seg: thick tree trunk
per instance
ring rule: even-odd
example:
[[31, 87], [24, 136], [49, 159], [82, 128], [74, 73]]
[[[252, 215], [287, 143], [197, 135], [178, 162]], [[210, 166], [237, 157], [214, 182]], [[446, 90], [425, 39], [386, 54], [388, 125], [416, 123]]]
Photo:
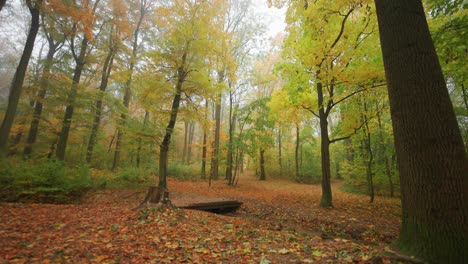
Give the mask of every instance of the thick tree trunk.
[[93, 123], [89, 140], [87, 148], [86, 157], [86, 163], [90, 163], [92, 159], [92, 156], [98, 132], [101, 119], [102, 111], [103, 99], [104, 93], [107, 88], [109, 78], [112, 68], [113, 60], [115, 51], [112, 47], [108, 53], [104, 63], [102, 72], [101, 81], [98, 93], [98, 98], [96, 101], [96, 106]]
[[260, 175], [259, 179], [262, 180], [266, 180], [265, 165], [264, 154], [265, 150], [261, 149], [260, 150]]
[[79, 57], [75, 58], [76, 62], [76, 65], [73, 78], [71, 90], [69, 93], [67, 100], [67, 105], [62, 123], [62, 128], [58, 140], [56, 151], [56, 158], [62, 161], [66, 158], [65, 157], [67, 143], [71, 126], [71, 123], [74, 111], [74, 106], [76, 99], [78, 91], [78, 87], [82, 73], [85, 63], [85, 59], [88, 46], [88, 39], [84, 36], [81, 44]]
[[27, 158], [31, 155], [32, 151], [32, 146], [35, 142], [37, 137], [39, 125], [42, 113], [43, 105], [43, 101], [45, 98], [49, 81], [50, 72], [53, 61], [54, 56], [57, 50], [58, 44], [54, 43], [50, 37], [49, 42], [49, 48], [44, 65], [42, 76], [40, 81], [40, 85], [39, 90], [35, 104], [32, 121], [31, 122], [29, 132], [26, 141], [23, 153], [24, 157]]
[[32, 4], [30, 0], [26, 1], [32, 17], [31, 20], [31, 24], [23, 51], [23, 53], [15, 73], [10, 89], [10, 93], [8, 99], [8, 105], [0, 129], [0, 155], [7, 154], [7, 144], [15, 116], [22, 90], [25, 76], [31, 55], [34, 47], [34, 43], [40, 26], [39, 21], [40, 12], [39, 11], [42, 0], [36, 1], [36, 5]]
[[400, 175], [402, 211], [402, 225], [397, 245], [402, 251], [434, 263], [465, 263], [468, 258], [468, 192], [468, 164], [465, 151], [455, 115], [430, 35], [421, 0], [375, 0], [376, 6], [383, 57], [388, 86], [394, 137]]
[[322, 181], [322, 195], [321, 199], [320, 206], [326, 208], [333, 208], [332, 199], [331, 180], [330, 157], [330, 141], [328, 131], [328, 126], [327, 115], [323, 106], [324, 102], [323, 89], [322, 83], [318, 82], [317, 87], [318, 102], [320, 107], [319, 110], [319, 115], [321, 138], [321, 159]]

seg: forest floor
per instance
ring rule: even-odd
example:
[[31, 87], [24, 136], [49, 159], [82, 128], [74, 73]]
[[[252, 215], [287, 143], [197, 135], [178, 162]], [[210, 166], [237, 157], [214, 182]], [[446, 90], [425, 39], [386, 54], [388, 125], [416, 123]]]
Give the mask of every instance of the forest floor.
[[398, 199], [377, 197], [372, 205], [366, 196], [340, 192], [338, 182], [333, 183], [333, 195], [334, 209], [319, 208], [321, 185], [305, 185], [283, 180], [259, 181], [250, 176], [241, 177], [236, 187], [227, 187], [224, 181], [215, 181], [210, 188], [206, 182], [193, 182], [169, 181], [169, 190], [174, 193], [174, 200], [188, 196], [221, 197], [242, 201], [243, 205], [237, 212], [226, 215], [190, 210], [171, 210], [135, 209], [144, 198], [146, 190], [103, 190], [90, 192], [81, 203], [64, 205], [40, 204], [0, 203], [0, 263], [262, 263], [395, 263], [397, 258], [387, 256], [390, 244], [398, 234], [400, 214], [400, 203]]

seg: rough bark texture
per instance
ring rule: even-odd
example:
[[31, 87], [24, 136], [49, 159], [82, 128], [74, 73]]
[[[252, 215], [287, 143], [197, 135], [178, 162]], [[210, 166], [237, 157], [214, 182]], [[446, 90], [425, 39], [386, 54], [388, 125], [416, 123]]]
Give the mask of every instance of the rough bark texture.
[[30, 0], [26, 2], [32, 17], [31, 18], [31, 24], [26, 41], [26, 42], [21, 59], [15, 73], [10, 89], [10, 93], [8, 99], [8, 104], [5, 115], [0, 128], [0, 153], [5, 154], [7, 153], [7, 145], [9, 136], [13, 123], [21, 94], [23, 88], [23, 84], [30, 58], [34, 47], [34, 43], [39, 29], [39, 18], [40, 14], [39, 10], [42, 0], [36, 2], [34, 6]]
[[400, 250], [434, 263], [465, 263], [468, 258], [468, 213], [467, 190], [468, 164], [465, 151], [453, 109], [425, 18], [425, 14], [420, 0], [375, 0], [384, 62], [388, 86], [396, 152], [400, 174], [402, 209], [402, 222], [400, 235], [397, 245]]
[[317, 83], [317, 84], [317, 92], [319, 107], [319, 116], [321, 136], [321, 159], [322, 181], [322, 195], [321, 199], [320, 206], [326, 208], [333, 208], [332, 200], [331, 181], [330, 156], [330, 141], [328, 131], [328, 123], [327, 119], [328, 115], [326, 113], [324, 105], [324, 100], [322, 83]]
[[88, 39], [84, 35], [81, 44], [79, 56], [75, 57], [76, 65], [74, 72], [72, 86], [67, 99], [67, 105], [65, 111], [64, 117], [62, 123], [62, 128], [58, 140], [56, 152], [56, 156], [58, 160], [64, 160], [66, 151], [67, 143], [71, 126], [71, 123], [74, 111], [74, 106], [76, 99], [78, 91], [78, 87], [82, 73], [85, 63], [86, 52], [88, 47]]
[[154, 186], [150, 186], [148, 190], [148, 192], [145, 198], [140, 204], [137, 208], [141, 208], [144, 207], [149, 206], [152, 204], [156, 204], [157, 207], [168, 206], [166, 207], [173, 208], [173, 206], [169, 198], [169, 191], [164, 187], [160, 186], [156, 187]]

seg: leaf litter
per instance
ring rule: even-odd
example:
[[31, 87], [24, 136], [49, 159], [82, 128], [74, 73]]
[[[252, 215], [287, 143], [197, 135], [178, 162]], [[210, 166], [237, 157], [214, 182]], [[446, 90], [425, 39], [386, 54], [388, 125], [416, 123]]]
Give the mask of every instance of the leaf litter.
[[365, 196], [340, 192], [334, 182], [334, 209], [319, 208], [320, 186], [299, 184], [278, 180], [262, 182], [252, 179], [242, 179], [237, 187], [227, 187], [223, 181], [216, 182], [209, 188], [205, 182], [193, 182], [169, 181], [169, 190], [182, 195], [213, 197], [225, 197], [242, 201], [243, 205], [237, 212], [229, 215], [219, 215], [195, 210], [134, 209], [144, 197], [144, 192], [134, 195], [135, 190], [109, 190], [90, 192], [82, 203], [65, 205], [0, 203], [0, 263], [392, 263], [391, 258], [386, 256], [385, 249], [398, 233], [400, 208], [398, 199], [377, 197], [375, 204], [369, 204]]

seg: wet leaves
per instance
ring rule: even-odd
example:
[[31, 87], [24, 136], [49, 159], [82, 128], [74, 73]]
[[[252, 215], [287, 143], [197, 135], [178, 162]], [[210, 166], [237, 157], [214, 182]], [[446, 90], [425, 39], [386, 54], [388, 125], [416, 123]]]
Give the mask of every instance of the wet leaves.
[[[262, 183], [245, 180], [239, 188], [225, 187], [221, 182], [210, 188], [205, 187], [205, 183], [178, 182], [170, 181], [170, 189], [177, 192], [231, 197], [245, 202], [243, 208], [235, 217], [188, 210], [176, 210], [134, 209], [143, 198], [144, 193], [126, 198], [132, 191], [107, 191], [90, 194], [86, 201], [78, 205], [16, 204], [0, 203], [0, 262], [17, 263], [160, 263], [281, 263], [289, 262], [306, 263], [363, 263], [383, 254], [383, 248], [387, 245], [385, 236], [395, 237], [398, 229], [398, 206], [394, 206], [392, 200], [383, 201], [378, 205], [366, 205], [361, 197], [335, 192], [335, 209], [318, 209], [314, 186], [306, 186], [274, 181]], [[352, 238], [354, 231], [359, 239]], [[383, 257], [384, 263], [389, 261]]]

